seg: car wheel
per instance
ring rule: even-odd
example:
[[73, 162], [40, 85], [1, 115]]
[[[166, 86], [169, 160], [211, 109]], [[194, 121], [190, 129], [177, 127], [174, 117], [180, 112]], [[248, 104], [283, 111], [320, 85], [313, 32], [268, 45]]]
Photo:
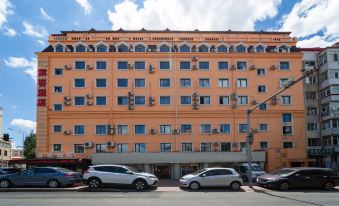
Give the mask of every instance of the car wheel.
[[96, 188], [100, 187], [102, 183], [100, 179], [98, 178], [90, 178], [87, 183], [90, 188]]
[[144, 181], [146, 180], [138, 179], [134, 181], [134, 185], [133, 183], [135, 189], [139, 191], [143, 190], [147, 187], [147, 183]]
[[245, 182], [249, 182], [249, 180], [247, 176], [245, 176], [247, 175], [243, 176], [243, 181]]
[[279, 185], [279, 189], [282, 191], [288, 191], [290, 188], [290, 184], [287, 182], [283, 182]]
[[53, 179], [54, 180], [49, 180], [47, 184], [49, 187], [50, 188], [57, 188], [59, 186], [59, 182], [58, 181]]
[[9, 180], [3, 179], [5, 180], [0, 180], [0, 188], [9, 188], [11, 184]]
[[334, 184], [331, 182], [326, 182], [324, 185], [324, 189], [326, 190], [330, 190], [334, 188]]
[[240, 183], [236, 181], [237, 182], [232, 182], [230, 186], [231, 189], [234, 190], [239, 190], [241, 186], [241, 184]]
[[191, 188], [189, 189], [196, 190], [200, 188], [200, 184], [197, 182], [191, 182], [189, 186]]

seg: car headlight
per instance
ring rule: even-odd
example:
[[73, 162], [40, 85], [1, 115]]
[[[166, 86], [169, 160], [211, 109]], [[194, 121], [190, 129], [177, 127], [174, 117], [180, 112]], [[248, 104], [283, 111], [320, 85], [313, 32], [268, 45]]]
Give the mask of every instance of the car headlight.
[[149, 176], [149, 178], [156, 179], [156, 176]]
[[265, 182], [267, 182], [271, 183], [270, 182], [272, 183], [273, 182], [278, 182], [280, 180], [274, 179], [270, 179]]
[[182, 178], [179, 180], [184, 181], [189, 180], [186, 178]]

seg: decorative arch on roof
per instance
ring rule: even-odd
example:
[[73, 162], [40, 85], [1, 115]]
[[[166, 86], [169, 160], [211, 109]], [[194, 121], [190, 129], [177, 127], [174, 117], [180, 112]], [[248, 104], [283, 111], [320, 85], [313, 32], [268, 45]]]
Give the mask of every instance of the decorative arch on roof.
[[179, 52], [191, 52], [192, 49], [192, 45], [188, 43], [185, 41], [183, 42], [179, 44], [178, 43]]
[[74, 49], [74, 52], [87, 52], [88, 50], [88, 45], [86, 43], [82, 42], [77, 42], [77, 43], [73, 45]]
[[170, 43], [166, 42], [161, 42], [161, 43], [157, 45], [157, 51], [162, 52], [170, 52], [171, 50], [172, 45]]
[[259, 44], [254, 45], [254, 51], [257, 53], [262, 53], [266, 52], [267, 45], [266, 47], [266, 45], [262, 43], [257, 43]]
[[225, 43], [219, 43], [217, 46], [216, 44], [217, 52], [228, 52], [229, 50], [230, 45], [229, 45]]
[[129, 50], [130, 45], [124, 42], [119, 42], [119, 43], [115, 45], [116, 51], [117, 52], [128, 52]]
[[235, 48], [235, 52], [247, 53], [247, 49], [249, 46], [241, 42], [239, 43], [234, 46]]
[[198, 48], [198, 52], [209, 52], [210, 50], [210, 48], [211, 46], [205, 42], [203, 42], [195, 46]]
[[94, 45], [95, 51], [96, 52], [108, 52], [109, 46], [109, 45], [102, 41], [99, 42]]
[[141, 42], [139, 42], [133, 45], [134, 52], [146, 52], [146, 50], [147, 46], [143, 43]]
[[65, 52], [66, 45], [60, 42], [58, 42], [53, 45], [52, 46], [54, 50], [54, 52]]
[[289, 54], [291, 46], [288, 45], [284, 43], [283, 43], [281, 44], [276, 47], [277, 51], [277, 52], [282, 53], [287, 53], [288, 52]]

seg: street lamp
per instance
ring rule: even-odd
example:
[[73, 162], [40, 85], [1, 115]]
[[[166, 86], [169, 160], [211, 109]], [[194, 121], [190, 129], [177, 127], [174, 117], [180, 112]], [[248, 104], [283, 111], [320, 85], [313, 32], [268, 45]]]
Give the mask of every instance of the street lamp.
[[256, 132], [256, 130], [250, 128], [250, 115], [252, 112], [254, 110], [264, 103], [274, 98], [278, 95], [286, 90], [298, 82], [302, 80], [313, 73], [317, 68], [313, 67], [307, 67], [301, 71], [305, 73], [302, 76], [295, 80], [293, 79], [295, 78], [291, 77], [284, 83], [283, 88], [276, 92], [272, 95], [268, 97], [251, 108], [247, 110], [246, 114], [247, 122], [247, 136], [246, 140], [247, 146], [247, 159], [249, 167], [248, 166], [249, 178], [249, 187], [253, 189], [252, 176], [252, 151], [251, 146], [253, 143], [253, 137]]

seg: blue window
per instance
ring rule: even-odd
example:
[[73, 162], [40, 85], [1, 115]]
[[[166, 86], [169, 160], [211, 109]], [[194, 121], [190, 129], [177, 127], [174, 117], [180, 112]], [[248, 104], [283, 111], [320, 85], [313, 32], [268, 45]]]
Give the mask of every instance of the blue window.
[[97, 48], [97, 52], [107, 52], [107, 47], [104, 45], [99, 45]]
[[62, 111], [62, 104], [54, 104], [54, 111]]
[[246, 48], [247, 47], [240, 45], [236, 47], [236, 52], [241, 52], [242, 53], [246, 52]]
[[289, 113], [286, 113], [282, 114], [282, 121], [285, 122], [291, 122], [292, 120], [292, 115]]
[[184, 44], [184, 45], [181, 46], [179, 50], [181, 52], [190, 52], [190, 47], [189, 46]]
[[145, 134], [146, 132], [145, 125], [135, 125], [135, 134]]
[[170, 96], [161, 96], [160, 99], [160, 105], [169, 105], [170, 103]]
[[107, 125], [96, 125], [96, 134], [99, 135], [103, 135], [107, 134]]
[[140, 69], [141, 70], [145, 69], [145, 62], [143, 61], [136, 61], [135, 64], [135, 69]]
[[181, 127], [180, 132], [183, 134], [188, 134], [192, 133], [192, 125], [190, 124], [182, 124]]
[[128, 52], [129, 50], [127, 46], [125, 45], [120, 45], [118, 48], [118, 52]]
[[63, 75], [63, 69], [61, 68], [55, 68], [54, 73], [54, 75], [59, 76]]
[[280, 68], [279, 66], [280, 70], [289, 70], [290, 68], [289, 62], [287, 61], [281, 61], [280, 64]]
[[79, 97], [74, 97], [74, 105], [77, 106], [81, 106], [85, 105], [85, 98], [83, 97], [77, 96]]
[[220, 133], [225, 133], [229, 134], [230, 132], [230, 124], [220, 124]]
[[144, 143], [136, 143], [135, 146], [134, 151], [140, 153], [145, 153], [146, 151], [146, 144]]
[[107, 105], [106, 104], [106, 96], [97, 96], [96, 99], [96, 105], [101, 106]]
[[228, 68], [228, 62], [226, 61], [219, 61], [218, 64], [218, 69], [221, 70], [227, 70]]
[[75, 51], [78, 52], [86, 52], [86, 47], [82, 45], [80, 45], [76, 47]]
[[170, 61], [160, 61], [160, 69], [162, 70], [166, 70], [170, 69]]
[[182, 78], [184, 79], [180, 79], [180, 86], [184, 88], [187, 88], [191, 87], [191, 79], [187, 78]]
[[85, 126], [83, 125], [75, 125], [74, 128], [74, 134], [77, 135], [81, 135], [85, 134]]
[[53, 128], [53, 132], [57, 133], [58, 132], [62, 132], [62, 126], [60, 125], [54, 125]]
[[124, 96], [119, 96], [117, 97], [118, 105], [127, 105], [128, 103], [128, 97]]
[[86, 66], [85, 61], [75, 61], [75, 69], [80, 70], [84, 70]]
[[259, 105], [259, 109], [262, 110], [267, 110], [267, 103], [263, 103]]
[[107, 68], [107, 64], [106, 61], [97, 61], [96, 64], [96, 69], [99, 70], [105, 70]]
[[96, 79], [96, 87], [99, 88], [105, 88], [107, 83], [106, 84], [106, 79], [102, 78], [98, 79]]
[[227, 47], [225, 46], [219, 46], [217, 49], [218, 52], [227, 52]]
[[128, 87], [128, 79], [118, 79], [117, 82], [117, 86], [120, 88], [124, 88]]
[[187, 105], [191, 104], [191, 96], [181, 96], [181, 104], [183, 105]]
[[166, 45], [162, 45], [160, 48], [160, 52], [170, 52], [170, 47]]
[[74, 87], [77, 88], [84, 88], [85, 86], [85, 79], [80, 78], [82, 79], [78, 78], [80, 79], [75, 79], [74, 82]]
[[135, 48], [135, 52], [145, 52], [146, 49], [145, 46], [141, 45], [137, 45]]
[[259, 53], [264, 52], [264, 47], [260, 45], [256, 47], [256, 52]]
[[247, 132], [247, 124], [239, 124], [239, 133], [243, 133]]
[[135, 96], [135, 105], [145, 105], [145, 96]]
[[247, 62], [245, 61], [238, 61], [237, 64], [237, 69], [240, 70], [246, 70], [247, 68]]
[[55, 52], [63, 52], [64, 51], [64, 47], [61, 45], [57, 45], [59, 46], [55, 47]]
[[160, 79], [160, 87], [170, 87], [170, 79]]
[[183, 70], [189, 70], [190, 68], [190, 61], [180, 61], [180, 69]]
[[204, 70], [208, 70], [209, 68], [209, 62], [207, 61], [200, 61], [199, 64], [199, 69]]
[[126, 61], [119, 61], [117, 67], [117, 69], [126, 70], [128, 69], [128, 62]]
[[135, 79], [135, 85], [133, 85], [137, 88], [144, 88], [145, 86], [145, 79]]
[[198, 50], [200, 52], [208, 52], [208, 47], [204, 45], [203, 45], [199, 47]]

